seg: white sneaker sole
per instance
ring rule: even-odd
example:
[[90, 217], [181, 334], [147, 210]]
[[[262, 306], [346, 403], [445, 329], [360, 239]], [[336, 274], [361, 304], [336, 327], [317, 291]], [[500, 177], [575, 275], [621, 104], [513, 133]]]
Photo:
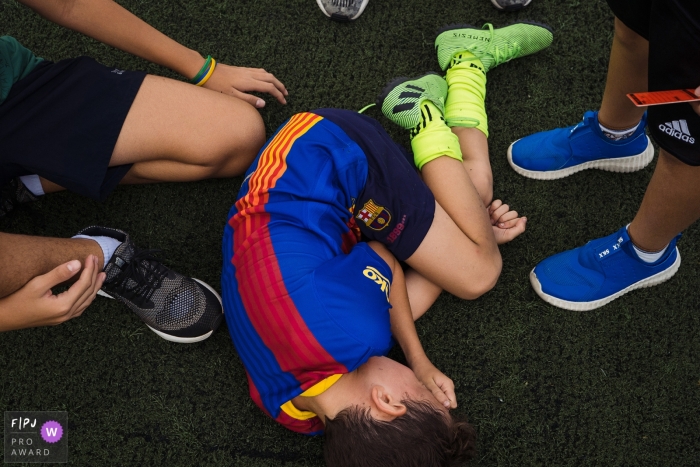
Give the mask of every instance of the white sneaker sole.
[[512, 155], [512, 148], [519, 140], [510, 145], [507, 152], [508, 161], [511, 167], [519, 174], [529, 178], [540, 180], [551, 180], [563, 178], [587, 169], [597, 169], [614, 172], [619, 172], [626, 173], [641, 170], [647, 166], [653, 159], [654, 153], [654, 149], [649, 138], [645, 135], [647, 139], [647, 148], [641, 153], [636, 155], [618, 158], [603, 159], [595, 160], [567, 168], [553, 171], [534, 171], [525, 169], [518, 166], [513, 162]]
[[[507, 9], [503, 7], [498, 4], [497, 0], [491, 0], [492, 4], [498, 9], [502, 11], [506, 11]], [[511, 10], [509, 11], [516, 11], [527, 6], [531, 3], [531, 0], [528, 0], [528, 1], [521, 5], [521, 7], [517, 9]]]
[[677, 257], [672, 265], [665, 270], [637, 282], [616, 293], [604, 298], [588, 302], [573, 302], [560, 299], [547, 294], [543, 292], [542, 287], [533, 269], [529, 275], [531, 284], [536, 293], [546, 302], [563, 309], [574, 311], [589, 311], [603, 306], [632, 290], [658, 285], [668, 280], [675, 275], [680, 266], [681, 260], [680, 254], [676, 246]]
[[[149, 329], [150, 329], [159, 336], [167, 341], [186, 344], [200, 342], [207, 339], [213, 334], [213, 330], [201, 336], [189, 338], [178, 337], [169, 335], [157, 330], [146, 324]], [[198, 283], [214, 294], [223, 308], [222, 298], [212, 287], [197, 278], [192, 278]], [[100, 290], [96, 294], [111, 299], [115, 298]]]
[[[348, 17], [349, 20], [354, 20], [358, 18], [364, 11], [368, 3], [368, 0], [362, 0], [362, 3], [358, 12], [355, 16], [351, 17]], [[330, 18], [332, 16], [326, 10], [321, 0], [316, 0], [319, 7], [326, 16]]]

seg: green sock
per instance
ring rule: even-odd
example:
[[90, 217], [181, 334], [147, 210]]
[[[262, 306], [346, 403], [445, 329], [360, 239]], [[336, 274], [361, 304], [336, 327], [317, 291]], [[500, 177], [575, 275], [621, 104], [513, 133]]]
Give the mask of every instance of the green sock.
[[481, 61], [470, 52], [460, 52], [462, 61], [454, 65], [447, 71], [446, 78], [448, 85], [448, 93], [445, 108], [445, 118], [449, 127], [457, 126], [461, 127], [478, 128], [488, 137], [488, 123], [485, 108], [486, 84], [486, 75]]
[[421, 121], [417, 127], [411, 130], [411, 144], [414, 156], [414, 161], [419, 170], [427, 163], [441, 156], [447, 156], [462, 161], [462, 155], [458, 138], [449, 128], [446, 124], [441, 112], [430, 100], [420, 102], [422, 117]]

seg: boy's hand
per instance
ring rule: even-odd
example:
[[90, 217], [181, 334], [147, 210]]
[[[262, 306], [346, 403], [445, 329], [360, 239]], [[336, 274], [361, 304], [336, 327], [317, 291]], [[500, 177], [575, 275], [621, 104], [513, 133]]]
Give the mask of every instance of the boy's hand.
[[454, 390], [454, 385], [453, 381], [436, 368], [429, 360], [425, 359], [425, 361], [413, 368], [414, 374], [442, 405], [449, 409], [453, 409], [457, 407], [456, 396]]
[[267, 72], [263, 69], [255, 68], [249, 68], [233, 66], [217, 63], [215, 71], [203, 87], [234, 96], [247, 102], [257, 108], [261, 108], [265, 106], [265, 101], [258, 97], [247, 93], [251, 91], [269, 93], [282, 104], [286, 104], [286, 97], [288, 93], [284, 85], [272, 74]]
[[527, 217], [518, 217], [518, 212], [510, 210], [509, 206], [500, 200], [495, 200], [488, 206], [487, 210], [490, 218], [497, 244], [504, 244], [514, 239], [525, 231], [527, 221]]
[[0, 300], [0, 331], [59, 324], [81, 315], [86, 308], [91, 304], [106, 278], [105, 272], [99, 272], [98, 261], [94, 255], [89, 255], [85, 262], [85, 266], [78, 280], [66, 291], [57, 295], [53, 295], [52, 288], [68, 280], [77, 274], [81, 267], [81, 263], [77, 259], [61, 265], [47, 273], [36, 277], [16, 292]]
[[[692, 102], [690, 104], [694, 110], [699, 116], [700, 114], [700, 102]], [[696, 96], [700, 97], [700, 85], [697, 89], [696, 87], [695, 94]]]

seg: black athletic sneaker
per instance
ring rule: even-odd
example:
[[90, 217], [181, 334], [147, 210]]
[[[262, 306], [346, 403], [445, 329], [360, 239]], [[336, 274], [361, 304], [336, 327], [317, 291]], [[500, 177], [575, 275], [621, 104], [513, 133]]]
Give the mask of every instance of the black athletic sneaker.
[[201, 281], [184, 276], [166, 267], [154, 256], [155, 250], [140, 250], [133, 244], [128, 234], [119, 230], [94, 226], [81, 230], [78, 235], [105, 236], [117, 239], [122, 242], [104, 268], [107, 276], [99, 294], [106, 297], [120, 300], [136, 313], [156, 334], [169, 341], [181, 343], [192, 343], [206, 340], [221, 323], [224, 315], [220, 296], [208, 285]]
[[0, 189], [0, 219], [11, 211], [19, 204], [31, 202], [38, 200], [38, 197], [30, 192], [18, 177], [16, 177]]

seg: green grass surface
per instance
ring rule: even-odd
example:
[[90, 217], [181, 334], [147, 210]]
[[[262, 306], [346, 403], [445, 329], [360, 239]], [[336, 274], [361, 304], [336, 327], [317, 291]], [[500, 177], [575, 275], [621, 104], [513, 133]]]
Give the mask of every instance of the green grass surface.
[[[472, 303], [444, 294], [416, 325], [427, 352], [437, 366], [454, 379], [461, 410], [469, 416], [479, 432], [479, 466], [700, 466], [700, 231], [693, 225], [678, 244], [684, 260], [677, 275], [666, 284], [632, 293], [599, 310], [583, 313], [561, 311], [542, 302], [529, 287], [528, 273], [539, 259], [612, 232], [632, 219], [656, 164], [633, 175], [588, 171], [560, 181], [542, 182], [521, 178], [506, 164], [506, 148], [516, 139], [536, 131], [576, 123], [586, 109], [597, 108], [603, 89], [612, 33], [612, 16], [603, 0], [537, 0], [521, 13], [500, 13], [486, 0], [372, 0], [360, 19], [347, 25], [328, 21], [312, 0], [201, 0], [197, 1], [127, 0], [123, 5], [174, 39], [226, 63], [265, 68], [284, 82], [290, 93], [287, 107], [270, 100], [262, 113], [269, 134], [294, 112], [329, 106], [357, 109], [372, 101], [387, 81], [398, 76], [411, 76], [438, 68], [432, 42], [438, 27], [451, 23], [504, 25], [522, 18], [551, 24], [556, 39], [547, 51], [497, 67], [489, 73], [487, 105], [496, 194], [529, 218], [527, 233], [502, 249], [505, 267], [496, 288]], [[244, 371], [224, 326], [205, 342], [188, 346], [168, 343], [149, 331], [135, 315], [113, 301], [98, 298], [82, 317], [57, 327], [0, 334], [0, 407], [4, 410], [68, 410], [71, 466], [322, 466], [323, 439], [297, 435], [272, 422], [249, 400]], [[220, 240], [227, 213], [241, 183], [239, 178], [187, 184], [121, 187], [103, 204], [68, 193], [50, 195], [0, 222], [1, 231], [65, 237], [92, 223], [126, 229], [140, 246], [165, 248], [171, 267], [219, 286], [221, 258]], [[0, 33], [11, 34], [38, 54], [52, 61], [87, 54], [108, 65], [174, 76], [168, 71], [51, 24], [10, 0], [0, 0]], [[382, 120], [395, 139], [407, 145], [407, 135]]]

